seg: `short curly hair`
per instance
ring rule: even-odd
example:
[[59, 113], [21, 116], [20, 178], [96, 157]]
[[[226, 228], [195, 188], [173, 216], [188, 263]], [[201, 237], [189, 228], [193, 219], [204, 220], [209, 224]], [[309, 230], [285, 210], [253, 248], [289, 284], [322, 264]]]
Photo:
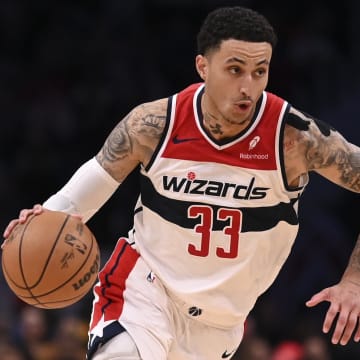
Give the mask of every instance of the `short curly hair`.
[[197, 45], [198, 53], [204, 55], [210, 51], [219, 48], [222, 41], [230, 39], [241, 40], [252, 42], [267, 42], [274, 48], [277, 42], [277, 37], [273, 27], [265, 17], [259, 13], [251, 9], [239, 6], [232, 7], [222, 7], [214, 10], [208, 14], [203, 23], [197, 37]]

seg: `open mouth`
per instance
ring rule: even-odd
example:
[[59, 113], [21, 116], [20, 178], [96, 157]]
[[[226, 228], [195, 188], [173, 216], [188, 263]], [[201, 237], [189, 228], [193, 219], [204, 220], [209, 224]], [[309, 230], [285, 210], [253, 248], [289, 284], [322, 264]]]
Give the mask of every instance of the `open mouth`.
[[238, 107], [242, 110], [246, 110], [251, 106], [248, 104], [239, 104]]
[[237, 109], [241, 111], [246, 111], [251, 107], [252, 103], [252, 101], [247, 99], [243, 99], [235, 102], [234, 104]]
[[250, 103], [246, 103], [242, 102], [244, 103], [239, 103], [235, 104], [235, 108], [239, 111], [240, 110], [241, 112], [245, 112], [246, 111], [250, 108], [251, 104]]

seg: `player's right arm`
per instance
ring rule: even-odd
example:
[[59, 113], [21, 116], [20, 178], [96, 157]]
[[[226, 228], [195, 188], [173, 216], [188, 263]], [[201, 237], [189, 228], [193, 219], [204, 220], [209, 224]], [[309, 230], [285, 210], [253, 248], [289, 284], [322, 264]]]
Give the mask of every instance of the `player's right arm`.
[[166, 118], [167, 106], [167, 99], [162, 99], [157, 101], [141, 105], [136, 108], [121, 121], [118, 124], [109, 135], [100, 151], [96, 156], [96, 159], [103, 169], [114, 178], [117, 182], [121, 183], [138, 164], [147, 165], [150, 160], [164, 130]]
[[167, 99], [161, 99], [156, 101], [143, 104], [135, 108], [116, 125], [107, 138], [104, 144], [96, 156], [85, 163], [78, 169], [64, 186], [41, 205], [37, 203], [32, 209], [21, 209], [18, 218], [10, 221], [3, 234], [6, 240], [15, 226], [19, 223], [24, 223], [31, 214], [40, 214], [45, 209], [61, 211], [80, 216], [85, 223], [97, 212], [112, 195], [123, 180], [140, 164], [146, 166], [150, 160], [155, 149], [158, 144], [165, 127], [167, 108]]

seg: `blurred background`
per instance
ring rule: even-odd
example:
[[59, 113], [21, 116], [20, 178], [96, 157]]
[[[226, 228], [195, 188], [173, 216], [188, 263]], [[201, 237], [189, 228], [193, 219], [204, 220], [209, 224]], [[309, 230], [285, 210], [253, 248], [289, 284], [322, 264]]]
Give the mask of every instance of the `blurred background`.
[[[268, 89], [281, 96], [300, 109], [329, 123], [343, 133], [348, 140], [360, 145], [360, 74], [357, 70], [360, 63], [360, 2], [345, 0], [331, 4], [326, 1], [293, 1], [289, 2], [265, 1], [175, 0], [83, 0], [0, 0], [0, 202], [2, 206], [0, 224], [3, 230], [11, 219], [17, 217], [19, 210], [45, 200], [62, 186], [80, 165], [98, 152], [106, 137], [119, 120], [138, 104], [174, 94], [189, 84], [200, 80], [195, 72], [196, 34], [205, 15], [215, 7], [229, 5], [250, 6], [266, 15], [277, 31], [280, 40], [273, 58]], [[359, 359], [360, 345], [352, 343], [345, 347], [331, 345], [330, 336], [320, 333], [327, 303], [310, 310], [303, 305], [314, 293], [339, 281], [359, 231], [359, 195], [341, 189], [314, 174], [299, 206], [301, 229], [291, 255], [273, 286], [260, 298], [247, 323], [244, 340], [235, 359], [254, 360], [333, 360]], [[13, 296], [0, 273], [0, 360], [83, 360], [92, 298], [91, 294], [67, 309], [46, 311], [28, 307]], [[124, 235], [132, 224], [132, 211], [137, 192], [137, 174], [133, 172], [113, 197], [88, 224], [101, 244], [103, 265], [119, 235]]]

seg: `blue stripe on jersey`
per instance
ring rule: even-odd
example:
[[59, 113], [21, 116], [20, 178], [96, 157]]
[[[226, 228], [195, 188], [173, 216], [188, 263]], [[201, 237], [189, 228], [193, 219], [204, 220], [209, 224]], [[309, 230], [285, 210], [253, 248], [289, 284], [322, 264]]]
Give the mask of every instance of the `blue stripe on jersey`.
[[99, 347], [103, 345], [111, 339], [126, 330], [118, 321], [114, 321], [114, 322], [110, 324], [103, 328], [103, 335], [102, 337], [96, 336], [95, 339], [93, 334], [90, 334], [90, 339], [88, 344], [88, 348], [87, 352], [86, 357], [87, 360], [91, 360], [93, 355], [97, 351]]

